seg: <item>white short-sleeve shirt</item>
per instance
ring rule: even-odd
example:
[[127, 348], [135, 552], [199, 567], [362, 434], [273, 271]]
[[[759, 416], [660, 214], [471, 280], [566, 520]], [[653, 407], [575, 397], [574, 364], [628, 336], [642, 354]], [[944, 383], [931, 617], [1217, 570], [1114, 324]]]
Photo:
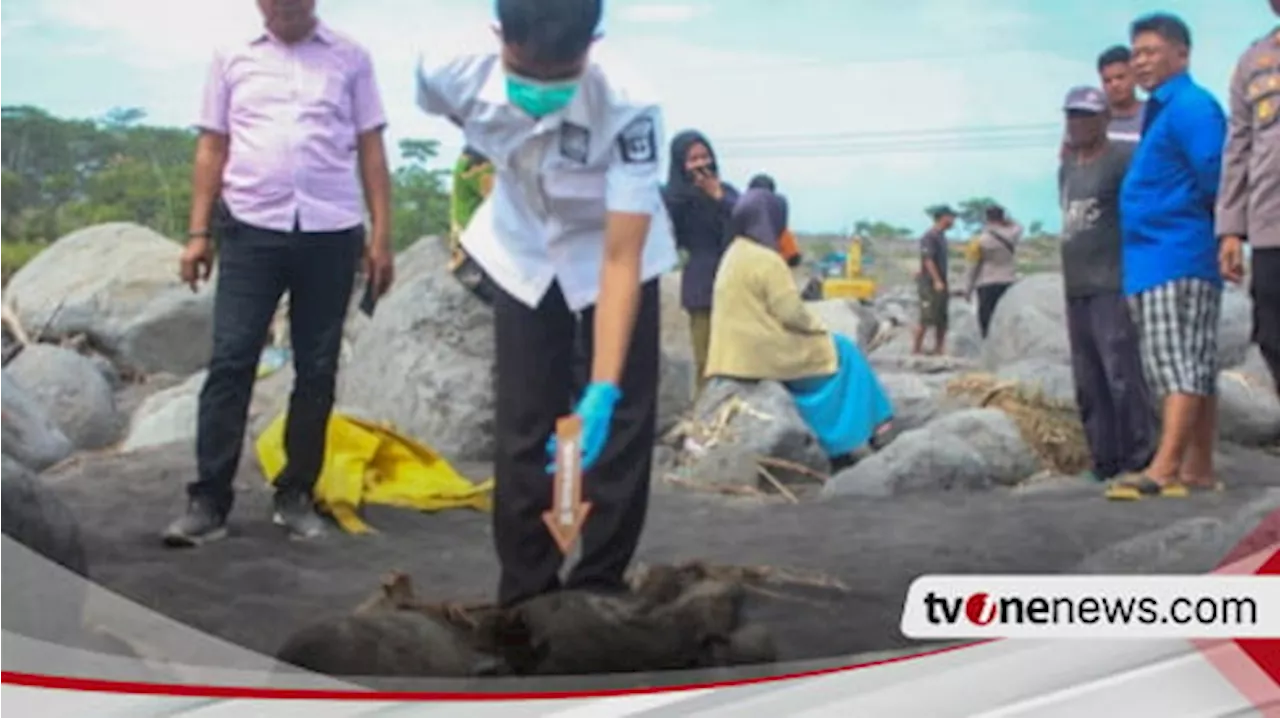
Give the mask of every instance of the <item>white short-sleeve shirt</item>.
[[438, 65], [420, 58], [417, 74], [417, 101], [423, 111], [460, 120], [467, 143], [492, 160], [496, 171], [493, 192], [477, 210], [460, 240], [464, 249], [505, 291], [530, 307], [537, 306], [554, 281], [558, 283], [571, 310], [579, 311], [595, 303], [599, 294], [606, 212], [646, 213], [653, 216], [643, 252], [641, 281], [651, 279], [672, 268], [678, 262], [674, 237], [661, 196], [661, 161], [665, 139], [660, 106], [634, 86], [610, 77], [598, 61], [591, 62], [569, 106], [541, 119], [533, 119], [507, 102], [505, 70], [497, 53], [462, 56]]

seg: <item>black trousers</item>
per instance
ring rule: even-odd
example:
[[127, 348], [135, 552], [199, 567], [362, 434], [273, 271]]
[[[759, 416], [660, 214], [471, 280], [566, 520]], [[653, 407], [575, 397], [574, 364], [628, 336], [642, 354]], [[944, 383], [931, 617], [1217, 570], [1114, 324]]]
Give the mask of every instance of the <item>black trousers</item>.
[[1252, 250], [1251, 287], [1253, 310], [1252, 339], [1258, 345], [1276, 384], [1280, 388], [1280, 248], [1256, 249]]
[[982, 338], [986, 338], [988, 334], [991, 320], [997, 305], [1001, 298], [1012, 284], [1006, 283], [1000, 283], [981, 286], [977, 288], [978, 302], [977, 316]]
[[278, 492], [310, 494], [322, 468], [328, 420], [332, 409], [343, 327], [363, 249], [364, 234], [362, 226], [347, 231], [312, 233], [271, 231], [230, 220], [220, 233], [213, 327], [213, 352], [199, 400], [197, 439], [198, 480], [188, 486], [189, 496], [207, 500], [224, 516], [231, 511], [234, 499], [233, 482], [241, 456], [257, 367], [273, 316], [285, 291], [290, 293], [290, 334], [295, 372], [285, 431], [286, 466], [276, 484]]
[[[534, 310], [499, 289], [495, 297], [496, 361], [496, 458], [493, 527], [496, 550], [501, 566], [498, 600], [505, 607], [562, 587], [558, 574], [564, 561], [541, 516], [551, 506], [553, 479], [547, 472], [546, 445], [557, 419], [571, 412], [583, 379], [575, 369], [575, 355], [592, 353], [594, 307], [583, 312], [580, 320], [568, 308], [558, 286], [554, 286]], [[593, 505], [581, 537], [581, 557], [564, 584], [566, 588], [608, 591], [625, 589], [624, 574], [636, 550], [647, 512], [653, 447], [656, 431], [656, 402], [658, 383], [660, 297], [657, 279], [643, 284], [635, 328], [620, 385], [622, 397], [615, 410], [608, 442], [598, 463], [584, 475], [583, 497]]]
[[1077, 402], [1094, 463], [1094, 471], [1100, 478], [1109, 479], [1120, 473], [1145, 469], [1155, 451], [1158, 440], [1158, 427], [1149, 388], [1143, 370], [1139, 345], [1139, 333], [1131, 318], [1125, 298], [1118, 292], [1089, 296], [1067, 298], [1067, 321]]

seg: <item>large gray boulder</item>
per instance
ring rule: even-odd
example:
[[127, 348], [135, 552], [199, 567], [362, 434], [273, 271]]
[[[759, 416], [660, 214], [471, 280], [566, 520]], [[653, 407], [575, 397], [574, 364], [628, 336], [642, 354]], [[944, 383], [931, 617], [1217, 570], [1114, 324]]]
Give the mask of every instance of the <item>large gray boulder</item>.
[[1061, 273], [1038, 273], [1023, 277], [1008, 289], [996, 307], [983, 348], [983, 360], [986, 367], [993, 371], [1022, 360], [1037, 359], [1065, 365], [1070, 365], [1070, 348], [1066, 328], [1066, 315], [1063, 280]]
[[968, 409], [943, 416], [928, 425], [927, 430], [939, 434], [947, 434], [962, 439], [982, 456], [987, 467], [988, 480], [996, 484], [1006, 486], [1016, 485], [1040, 470], [1040, 461], [1024, 439], [1017, 425], [1009, 415], [999, 409]]
[[1010, 417], [1001, 411], [993, 409], [967, 409], [948, 414], [920, 428], [903, 433], [885, 448], [833, 477], [824, 487], [823, 495], [828, 498], [846, 496], [883, 497], [912, 493], [924, 493], [957, 490], [982, 490], [996, 485], [1013, 486], [1039, 471], [1039, 462]]
[[2, 379], [0, 398], [3, 404], [3, 453], [36, 472], [42, 471], [70, 456], [74, 449], [72, 442], [33, 394], [14, 378], [7, 369], [0, 372]]
[[114, 357], [117, 362], [139, 373], [167, 372], [183, 376], [203, 368], [211, 352], [212, 288], [206, 285], [194, 294], [180, 282], [177, 272], [181, 251], [180, 245], [144, 227], [129, 223], [110, 223], [84, 228], [61, 238], [16, 272], [5, 291], [23, 325], [35, 334], [43, 329], [46, 337], [56, 338], [82, 333]]
[[947, 343], [946, 352], [949, 357], [979, 360], [982, 356], [984, 342], [977, 316], [976, 305], [972, 302], [953, 297], [949, 302]]
[[358, 333], [351, 359], [340, 370], [338, 404], [353, 407], [365, 416], [392, 423], [398, 428], [442, 453], [451, 460], [489, 460], [493, 457], [494, 367], [495, 341], [492, 310], [460, 284], [447, 270], [450, 257], [448, 247], [430, 236], [412, 246], [411, 272], [401, 277], [377, 307], [371, 322]]
[[1228, 371], [1220, 373], [1218, 382], [1219, 402], [1218, 434], [1221, 440], [1245, 446], [1265, 446], [1280, 443], [1280, 399], [1271, 387], [1251, 376], [1239, 371]]
[[[756, 479], [756, 460], [761, 457], [781, 459], [821, 473], [829, 471], [830, 463], [814, 435], [798, 413], [791, 395], [781, 384], [772, 381], [746, 382], [717, 378], [710, 381], [694, 407], [693, 423], [678, 461], [680, 477], [690, 483], [707, 486], [752, 484]], [[775, 473], [782, 480], [794, 479], [786, 470]]]
[[877, 375], [880, 382], [891, 402], [894, 410], [893, 423], [895, 434], [922, 427], [934, 419], [946, 413], [949, 407], [945, 397], [945, 387], [948, 375], [931, 375], [891, 372], [884, 372]]
[[1275, 377], [1271, 374], [1270, 370], [1257, 345], [1253, 345], [1246, 351], [1244, 361], [1231, 370], [1242, 374], [1253, 385], [1263, 390], [1274, 392], [1277, 390]]
[[989, 488], [988, 468], [983, 457], [975, 448], [959, 437], [920, 429], [904, 433], [886, 448], [840, 472], [824, 485], [822, 493], [823, 498], [859, 497], [875, 498], [918, 493], [932, 493], [954, 490], [981, 490]]
[[72, 645], [81, 633], [86, 584], [75, 576], [89, 577], [89, 564], [79, 524], [70, 509], [25, 467], [5, 455], [0, 480], [2, 518], [0, 522], [6, 542], [13, 541], [21, 546], [6, 546], [3, 567], [4, 591], [2, 597], [4, 630], [59, 645]]
[[1077, 400], [1072, 367], [1052, 360], [1032, 358], [1003, 366], [996, 372], [996, 377], [1003, 381], [1012, 381], [1043, 393], [1049, 399], [1075, 405]]
[[[197, 428], [199, 397], [208, 372], [199, 372], [180, 384], [155, 393], [145, 399], [134, 413], [127, 434], [120, 447], [121, 452], [129, 452], [176, 443], [184, 443], [194, 453]], [[252, 441], [262, 432], [287, 408], [294, 377], [292, 366], [287, 366], [272, 374], [256, 381], [253, 390], [246, 431], [248, 440]]]
[[681, 306], [680, 282], [682, 276], [678, 271], [665, 274], [660, 278], [661, 305], [660, 366], [657, 429], [660, 436], [673, 428], [692, 407], [697, 379], [688, 316]]
[[863, 351], [867, 351], [878, 330], [876, 319], [872, 311], [857, 301], [842, 299], [828, 299], [817, 301], [806, 302], [806, 307], [832, 332], [846, 336], [855, 342]]
[[1227, 367], [1237, 366], [1245, 362], [1252, 343], [1252, 300], [1248, 292], [1235, 285], [1227, 284], [1224, 289], [1222, 300], [1218, 331], [1218, 357], [1220, 366]]
[[111, 385], [93, 360], [71, 350], [46, 344], [35, 344], [27, 347], [7, 368], [47, 410], [62, 431], [75, 447], [82, 450], [94, 450], [106, 447], [119, 439], [124, 420], [118, 413]]

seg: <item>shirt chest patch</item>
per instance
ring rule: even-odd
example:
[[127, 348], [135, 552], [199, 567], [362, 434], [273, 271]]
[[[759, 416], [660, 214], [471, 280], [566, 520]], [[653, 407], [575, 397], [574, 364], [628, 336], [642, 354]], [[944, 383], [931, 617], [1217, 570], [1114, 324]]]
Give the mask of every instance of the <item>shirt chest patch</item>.
[[590, 132], [588, 128], [565, 121], [561, 127], [559, 137], [559, 155], [569, 161], [579, 165], [587, 165], [590, 154]]
[[638, 164], [655, 162], [657, 158], [656, 127], [651, 117], [643, 116], [633, 121], [623, 129], [618, 138], [619, 149], [623, 163]]

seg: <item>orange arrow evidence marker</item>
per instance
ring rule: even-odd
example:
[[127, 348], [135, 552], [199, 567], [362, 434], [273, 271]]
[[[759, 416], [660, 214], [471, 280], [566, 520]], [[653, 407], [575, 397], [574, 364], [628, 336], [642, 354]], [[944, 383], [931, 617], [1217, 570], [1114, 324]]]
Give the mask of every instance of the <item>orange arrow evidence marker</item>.
[[579, 416], [571, 415], [557, 420], [557, 445], [556, 468], [551, 509], [543, 513], [543, 520], [562, 553], [567, 556], [576, 544], [591, 508], [591, 504], [582, 500], [581, 441], [582, 422]]

